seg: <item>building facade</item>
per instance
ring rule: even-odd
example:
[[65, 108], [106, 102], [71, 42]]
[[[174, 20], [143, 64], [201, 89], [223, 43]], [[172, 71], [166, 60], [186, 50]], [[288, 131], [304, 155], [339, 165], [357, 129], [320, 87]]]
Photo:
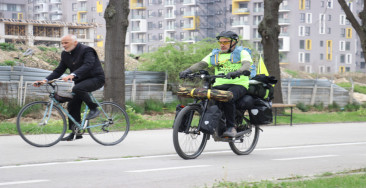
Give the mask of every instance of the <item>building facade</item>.
[[[129, 28], [126, 37], [126, 46], [132, 54], [138, 55], [144, 53], [154, 51], [165, 43], [180, 42], [194, 43], [208, 37], [214, 38], [220, 31], [231, 30], [236, 32], [241, 36], [241, 40], [248, 41], [256, 51], [262, 52], [261, 37], [258, 32], [258, 25], [262, 21], [264, 13], [264, 5], [263, 0], [130, 0]], [[314, 73], [362, 72], [366, 72], [366, 67], [359, 38], [351, 25], [346, 18], [345, 14], [336, 0], [283, 0], [279, 12], [279, 23], [280, 27], [279, 46], [281, 66], [291, 69]], [[95, 23], [96, 27], [93, 35], [96, 46], [104, 47], [105, 29], [105, 22], [103, 15], [109, 1], [81, 0], [0, 0], [0, 17], [11, 18], [45, 21], [60, 21], [70, 23]], [[347, 2], [355, 16], [363, 9], [363, 1], [358, 0]], [[82, 36], [87, 33], [75, 33]]]

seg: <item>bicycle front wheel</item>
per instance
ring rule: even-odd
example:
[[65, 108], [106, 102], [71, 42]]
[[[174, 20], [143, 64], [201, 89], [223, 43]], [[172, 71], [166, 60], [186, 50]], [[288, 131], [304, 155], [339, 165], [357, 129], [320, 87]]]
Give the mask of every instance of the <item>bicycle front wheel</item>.
[[236, 138], [233, 142], [229, 142], [230, 147], [235, 154], [240, 155], [247, 155], [251, 153], [255, 148], [257, 144], [259, 137], [260, 130], [259, 126], [253, 125], [250, 123], [248, 119], [244, 117], [244, 121], [243, 122], [237, 129], [238, 133], [242, 131], [246, 132], [241, 136], [242, 137]]
[[208, 135], [201, 132], [198, 129], [199, 122], [201, 118], [202, 110], [199, 106], [187, 106], [181, 110], [176, 118], [174, 123], [173, 134], [173, 139], [174, 147], [177, 153], [181, 158], [186, 159], [195, 159], [201, 154], [205, 147], [207, 142]]
[[51, 103], [42, 101], [27, 104], [21, 109], [17, 117], [17, 130], [22, 139], [31, 145], [38, 147], [47, 147], [52, 146], [59, 142], [64, 135], [66, 131], [67, 124], [66, 121], [65, 116], [59, 107], [53, 105], [51, 109]]
[[107, 146], [115, 145], [123, 141], [127, 135], [129, 130], [130, 124], [128, 116], [124, 109], [117, 104], [112, 102], [102, 102], [101, 107], [97, 107], [101, 112], [99, 116], [93, 119], [89, 120], [88, 132], [93, 139], [98, 143]]

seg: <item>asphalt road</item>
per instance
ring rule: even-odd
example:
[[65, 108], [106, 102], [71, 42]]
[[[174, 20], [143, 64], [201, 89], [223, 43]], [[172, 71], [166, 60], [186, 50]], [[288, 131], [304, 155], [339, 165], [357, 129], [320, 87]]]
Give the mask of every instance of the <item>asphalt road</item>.
[[251, 155], [243, 156], [238, 156], [231, 151], [227, 143], [214, 142], [211, 138], [208, 143], [202, 155], [193, 160], [183, 160], [175, 152], [172, 141], [172, 130], [131, 131], [125, 140], [117, 146], [103, 146], [96, 143], [88, 136], [73, 142], [61, 142], [50, 148], [37, 148], [27, 144], [18, 136], [0, 136], [0, 187], [135, 187], [203, 187], [223, 180], [232, 181], [255, 181], [265, 179], [273, 179], [297, 176], [310, 176], [330, 172], [335, 172], [366, 167], [366, 123], [339, 123], [337, 124], [320, 124], [268, 126], [263, 126], [258, 145]]

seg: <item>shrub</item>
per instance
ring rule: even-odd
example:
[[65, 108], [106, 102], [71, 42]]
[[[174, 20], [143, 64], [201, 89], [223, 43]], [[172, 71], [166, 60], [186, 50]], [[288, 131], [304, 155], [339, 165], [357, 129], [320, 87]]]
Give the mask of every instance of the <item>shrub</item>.
[[144, 103], [145, 107], [145, 111], [150, 112], [154, 111], [155, 112], [161, 112], [163, 111], [163, 107], [164, 105], [161, 101], [153, 99], [147, 99], [149, 100], [145, 100]]
[[0, 43], [0, 49], [4, 50], [5, 51], [16, 51], [15, 47], [13, 43]]
[[314, 104], [314, 107], [316, 111], [323, 111], [324, 110], [324, 106], [323, 102], [322, 102], [318, 104]]
[[127, 101], [126, 103], [126, 107], [128, 105], [130, 108], [134, 110], [134, 112], [142, 114], [146, 111], [145, 110], [144, 104], [137, 104], [131, 101]]
[[341, 110], [339, 105], [334, 101], [332, 104], [328, 105], [328, 109], [330, 112], [335, 111], [336, 111], [336, 112]]
[[308, 112], [310, 110], [310, 106], [309, 105], [305, 105], [305, 104], [300, 102], [300, 103], [297, 104], [296, 107], [303, 112]]
[[16, 64], [16, 62], [11, 60], [7, 60], [3, 61], [1, 64], [0, 62], [0, 66], [15, 66]]
[[43, 46], [38, 46], [38, 49], [42, 51], [48, 51], [48, 48]]
[[358, 111], [360, 109], [361, 105], [357, 103], [351, 103], [353, 104], [348, 104], [344, 106], [344, 110], [349, 111]]

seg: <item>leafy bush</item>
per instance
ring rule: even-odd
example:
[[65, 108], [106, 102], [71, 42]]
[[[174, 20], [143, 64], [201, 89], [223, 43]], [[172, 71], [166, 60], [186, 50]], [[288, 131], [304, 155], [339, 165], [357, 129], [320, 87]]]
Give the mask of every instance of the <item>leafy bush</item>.
[[48, 51], [48, 48], [43, 46], [38, 46], [38, 49], [42, 51]]
[[15, 66], [16, 64], [16, 62], [11, 60], [7, 60], [3, 61], [1, 64], [0, 62], [0, 66]]
[[15, 47], [13, 43], [0, 43], [0, 49], [6, 51], [16, 51]]
[[131, 108], [137, 113], [143, 114], [145, 111], [145, 109], [144, 104], [137, 104], [131, 101], [126, 101], [126, 105], [127, 105]]
[[334, 101], [332, 104], [328, 105], [328, 110], [331, 112], [335, 111], [336, 112], [341, 110], [340, 106]]
[[314, 104], [314, 107], [316, 111], [323, 111], [324, 110], [324, 106], [323, 102], [322, 102], [318, 104]]
[[353, 104], [348, 104], [344, 106], [344, 110], [349, 111], [358, 111], [361, 107], [361, 105], [357, 103], [351, 103]]
[[305, 105], [305, 104], [300, 102], [300, 103], [297, 104], [296, 107], [303, 112], [308, 112], [310, 110], [310, 106], [309, 105]]
[[21, 108], [18, 104], [17, 106], [16, 100], [9, 100], [5, 98], [5, 99], [0, 100], [0, 120], [4, 118], [4, 119], [11, 118], [17, 116], [18, 113]]
[[162, 112], [163, 110], [163, 106], [164, 106], [163, 102], [159, 101], [160, 100], [149, 99], [144, 101], [145, 109], [148, 112]]

